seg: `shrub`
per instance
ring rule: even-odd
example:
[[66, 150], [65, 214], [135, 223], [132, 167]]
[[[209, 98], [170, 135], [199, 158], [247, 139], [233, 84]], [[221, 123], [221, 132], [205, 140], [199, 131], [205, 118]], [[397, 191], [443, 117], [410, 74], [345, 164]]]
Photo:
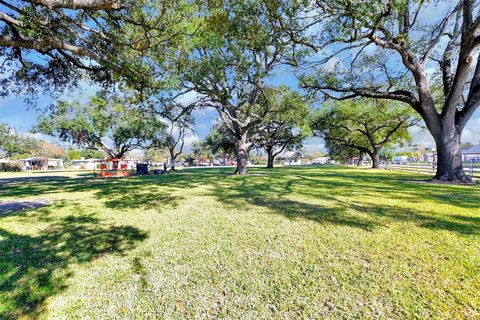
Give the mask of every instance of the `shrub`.
[[0, 163], [0, 171], [7, 172], [19, 172], [23, 170], [21, 164], [14, 162], [8, 162], [4, 163]]

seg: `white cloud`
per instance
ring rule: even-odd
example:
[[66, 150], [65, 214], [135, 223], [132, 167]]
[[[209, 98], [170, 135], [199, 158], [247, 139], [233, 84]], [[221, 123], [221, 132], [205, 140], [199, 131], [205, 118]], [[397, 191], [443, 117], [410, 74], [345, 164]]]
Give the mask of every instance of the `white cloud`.
[[44, 140], [49, 141], [53, 138], [52, 137], [41, 133], [34, 133], [28, 132], [24, 135], [40, 140]]
[[83, 103], [84, 103], [88, 102], [91, 97], [95, 96], [100, 89], [101, 89], [99, 86], [88, 81], [83, 81], [78, 85], [80, 86], [73, 91], [70, 91], [66, 92], [61, 96], [61, 100], [62, 99], [70, 101], [74, 101], [77, 100]]

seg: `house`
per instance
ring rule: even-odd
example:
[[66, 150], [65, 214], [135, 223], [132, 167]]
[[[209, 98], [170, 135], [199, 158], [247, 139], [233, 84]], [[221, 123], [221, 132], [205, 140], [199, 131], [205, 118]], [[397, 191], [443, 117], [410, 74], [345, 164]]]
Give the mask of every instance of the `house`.
[[70, 163], [70, 167], [74, 169], [83, 170], [105, 170], [101, 168], [105, 168], [112, 169], [116, 165], [123, 170], [136, 170], [136, 165], [140, 160], [130, 159], [86, 159], [82, 158], [80, 159], [72, 160]]
[[83, 169], [87, 170], [91, 170], [96, 169], [99, 164], [104, 159], [86, 159], [83, 158], [79, 159], [73, 160], [69, 163], [71, 168], [83, 170]]
[[462, 157], [463, 161], [473, 161], [475, 162], [480, 161], [480, 145], [475, 145], [477, 146], [473, 146], [462, 151]]
[[327, 164], [332, 163], [332, 160], [328, 157], [320, 157], [313, 159], [311, 162], [311, 164]]
[[306, 158], [305, 157], [301, 152], [295, 151], [288, 151], [281, 154], [276, 157], [280, 160], [283, 160], [285, 166], [286, 165], [301, 165], [302, 163], [302, 159]]
[[48, 170], [59, 169], [64, 168], [64, 160], [62, 159], [49, 158], [39, 157], [32, 157], [30, 158], [16, 160], [16, 162], [21, 164], [22, 165], [24, 170]]

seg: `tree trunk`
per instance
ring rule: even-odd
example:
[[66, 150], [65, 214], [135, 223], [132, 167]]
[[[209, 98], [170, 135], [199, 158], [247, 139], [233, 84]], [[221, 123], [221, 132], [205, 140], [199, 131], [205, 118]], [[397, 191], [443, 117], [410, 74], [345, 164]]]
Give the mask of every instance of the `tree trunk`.
[[363, 155], [364, 157], [364, 153], [362, 152], [360, 152], [359, 157], [357, 164], [358, 167], [361, 166]]
[[472, 182], [471, 178], [466, 175], [463, 168], [462, 157], [462, 150], [460, 141], [461, 137], [461, 131], [455, 126], [444, 126], [441, 134], [434, 137], [436, 143], [437, 153], [436, 151], [437, 159], [437, 170], [433, 180], [447, 181], [451, 182], [468, 183]]
[[273, 150], [267, 149], [267, 168], [273, 168], [274, 164], [274, 159]]
[[235, 144], [236, 149], [237, 167], [235, 173], [235, 174], [244, 175], [248, 173], [247, 169], [248, 155], [248, 145], [246, 141], [246, 137], [245, 135], [241, 137], [243, 138], [237, 140]]
[[375, 169], [380, 167], [380, 163], [379, 150], [378, 148], [374, 148], [374, 151], [369, 154], [372, 160], [372, 168], [376, 168]]
[[176, 170], [175, 169], [176, 156], [172, 156], [170, 159], [170, 170], [172, 171]]

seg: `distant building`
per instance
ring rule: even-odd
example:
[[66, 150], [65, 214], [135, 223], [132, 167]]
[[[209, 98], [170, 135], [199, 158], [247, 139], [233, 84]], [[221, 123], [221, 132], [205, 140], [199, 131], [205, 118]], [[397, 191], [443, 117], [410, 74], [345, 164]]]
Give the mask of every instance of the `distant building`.
[[301, 165], [302, 161], [305, 157], [301, 152], [297, 151], [287, 151], [277, 156], [278, 159], [283, 161], [285, 165]]
[[30, 158], [16, 160], [16, 162], [21, 164], [22, 165], [24, 170], [49, 170], [60, 169], [64, 168], [64, 160], [62, 159], [49, 158], [39, 157], [32, 157]]
[[313, 164], [328, 164], [332, 162], [330, 158], [328, 157], [319, 157], [314, 159], [310, 162]]
[[92, 170], [96, 168], [103, 159], [86, 159], [82, 158], [80, 159], [73, 160], [69, 163], [71, 168], [83, 170], [83, 169], [88, 170]]
[[85, 159], [81, 158], [81, 159], [72, 160], [70, 163], [70, 167], [74, 169], [83, 170], [92, 170], [97, 169], [101, 170], [106, 167], [111, 169], [112, 164], [115, 160], [119, 166], [119, 169], [124, 170], [135, 170], [137, 162], [146, 162], [142, 160], [128, 159], [107, 159], [109, 160], [101, 159]]
[[392, 163], [395, 164], [407, 164], [405, 163], [409, 162], [409, 157], [407, 156], [395, 156], [394, 158], [393, 156]]
[[462, 155], [463, 161], [480, 161], [480, 145], [476, 145], [462, 151]]

